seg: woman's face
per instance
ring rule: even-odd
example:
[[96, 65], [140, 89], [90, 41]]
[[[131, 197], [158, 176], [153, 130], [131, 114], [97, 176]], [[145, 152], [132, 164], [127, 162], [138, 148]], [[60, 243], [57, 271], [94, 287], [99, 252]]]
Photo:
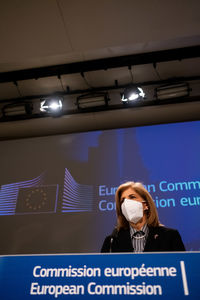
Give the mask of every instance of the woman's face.
[[147, 203], [145, 201], [133, 188], [130, 187], [128, 188], [122, 192], [120, 200], [121, 205], [123, 203], [124, 199], [129, 199], [137, 201], [142, 203], [143, 205], [143, 210], [147, 210], [148, 208]]

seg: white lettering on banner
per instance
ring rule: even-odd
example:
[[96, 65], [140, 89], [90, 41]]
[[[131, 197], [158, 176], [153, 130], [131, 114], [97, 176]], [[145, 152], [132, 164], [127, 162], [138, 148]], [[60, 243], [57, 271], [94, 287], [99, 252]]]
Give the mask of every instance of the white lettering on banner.
[[92, 282], [88, 284], [88, 288], [87, 290], [89, 295], [162, 295], [162, 287], [159, 285], [148, 285], [144, 282], [140, 285], [132, 285], [128, 282], [125, 283], [127, 284], [119, 285], [98, 285], [94, 282]]
[[33, 272], [33, 276], [36, 277], [100, 277], [101, 275], [101, 269], [99, 268], [87, 268], [87, 266], [85, 264], [83, 267], [79, 268], [72, 268], [71, 264], [68, 268], [43, 268], [40, 266], [38, 266], [34, 267]]
[[162, 208], [165, 207], [169, 207], [173, 206], [174, 207], [176, 206], [175, 201], [176, 200], [172, 198], [170, 199], [158, 199], [157, 195], [154, 200], [154, 202], [157, 208], [162, 207]]
[[180, 202], [182, 206], [191, 206], [200, 205], [200, 197], [184, 197], [182, 198], [181, 198]]
[[82, 285], [63, 285], [65, 286], [59, 285], [44, 285], [40, 286], [37, 282], [33, 282], [31, 285], [30, 294], [33, 295], [52, 295], [56, 298], [60, 295], [64, 294], [65, 295], [83, 295], [84, 293], [84, 286]]
[[[153, 266], [149, 265], [147, 266], [143, 263], [142, 265], [130, 267], [129, 266], [119, 267], [105, 267], [102, 269], [94, 267], [88, 267], [85, 265], [76, 268], [71, 265], [65, 268], [45, 268], [39, 265], [35, 266], [33, 269], [33, 274], [34, 278], [39, 278], [40, 282], [31, 282], [30, 295], [50, 295], [57, 298], [61, 295], [116, 295], [163, 295], [163, 286], [154, 281], [156, 277], [159, 281], [159, 277], [171, 277], [175, 278], [177, 275], [177, 269], [173, 266]], [[62, 278], [71, 277], [86, 277], [90, 278], [90, 281], [81, 279], [81, 285], [76, 279], [76, 284], [64, 284], [58, 281], [58, 277]], [[189, 295], [185, 266], [184, 261], [180, 261], [181, 272], [183, 285], [184, 295]], [[153, 277], [153, 285], [150, 282], [146, 283], [144, 276], [148, 280], [149, 277]], [[52, 277], [56, 278], [56, 284], [52, 282]], [[45, 278], [45, 284], [41, 283], [41, 278]], [[97, 278], [101, 277], [101, 282], [96, 282], [99, 280], [93, 278]], [[50, 278], [50, 282], [48, 285], [46, 278]], [[122, 281], [120, 282], [119, 277]]]
[[[198, 191], [200, 190], [200, 180], [182, 181], [175, 182], [171, 181], [163, 180], [155, 184], [151, 184], [143, 185], [150, 193], [154, 193], [158, 192], [165, 193], [173, 193], [173, 197], [177, 193], [178, 197], [181, 192], [181, 198], [176, 198], [169, 197], [158, 196], [154, 194], [153, 196], [153, 200], [157, 208], [163, 208], [161, 209], [170, 208], [175, 208], [178, 204], [184, 207], [191, 206], [200, 206], [200, 196], [198, 195], [190, 196], [186, 195], [182, 195], [183, 191], [186, 191], [186, 193], [193, 190]], [[117, 188], [116, 186], [98, 185], [98, 195], [104, 199], [99, 198], [97, 209], [102, 212], [107, 213], [113, 213], [116, 209], [116, 204], [114, 198]]]
[[[126, 284], [120, 285], [99, 285], [94, 282], [90, 282], [87, 287], [88, 294], [93, 295], [162, 295], [162, 287], [159, 285], [147, 285], [143, 282], [139, 285], [133, 285], [129, 283], [131, 282], [126, 282]], [[44, 285], [40, 286], [36, 281], [31, 284], [30, 295], [51, 295], [56, 298], [61, 295], [84, 295], [85, 289], [83, 285]]]
[[118, 187], [106, 187], [106, 185], [100, 185], [99, 188], [99, 196], [106, 196], [115, 195], [115, 193]]
[[164, 192], [169, 191], [174, 191], [185, 190], [200, 189], [200, 181], [183, 182], [169, 183], [166, 181], [161, 181], [159, 185], [160, 190]]
[[114, 202], [103, 200], [102, 199], [99, 203], [99, 207], [100, 211], [109, 211], [116, 210], [116, 203]]
[[151, 184], [147, 185], [144, 185], [144, 186], [147, 190], [147, 191], [151, 193], [152, 192], [156, 192], [156, 189], [155, 184]]
[[129, 267], [123, 268], [105, 268], [104, 273], [105, 276], [108, 277], [123, 277], [123, 276], [127, 277], [131, 277], [131, 279], [135, 279], [134, 278], [139, 276], [143, 277], [148, 276], [148, 277], [155, 276], [164, 277], [162, 276], [172, 277], [177, 276], [177, 272], [176, 268], [172, 267], [149, 267], [145, 268], [145, 264], [142, 264], [141, 268], [134, 267], [132, 268], [127, 268]]
[[[108, 196], [115, 195], [115, 194], [117, 190], [118, 186], [114, 187], [108, 187], [105, 185], [99, 185], [99, 196]], [[150, 184], [148, 185], [144, 185], [144, 186], [148, 191], [149, 192], [155, 192], [156, 190], [156, 188], [154, 184]]]

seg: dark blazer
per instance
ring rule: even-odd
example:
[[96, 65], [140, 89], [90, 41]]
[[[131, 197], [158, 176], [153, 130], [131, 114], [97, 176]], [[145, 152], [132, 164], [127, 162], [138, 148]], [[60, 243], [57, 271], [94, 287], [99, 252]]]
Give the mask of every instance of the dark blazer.
[[[178, 231], [173, 229], [167, 228], [163, 226], [157, 227], [149, 227], [149, 232], [144, 250], [144, 252], [159, 252], [180, 251], [186, 251], [180, 235]], [[133, 252], [133, 248], [129, 229], [120, 229], [118, 232], [115, 228], [112, 235], [106, 237], [101, 250], [102, 253], [107, 252]]]

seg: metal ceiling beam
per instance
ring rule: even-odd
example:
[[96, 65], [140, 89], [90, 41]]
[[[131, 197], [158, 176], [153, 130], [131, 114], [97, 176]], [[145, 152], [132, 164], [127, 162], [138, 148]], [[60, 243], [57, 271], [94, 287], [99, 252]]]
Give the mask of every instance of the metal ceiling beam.
[[[60, 115], [56, 117], [60, 117], [66, 115], [71, 115], [83, 113], [94, 112], [106, 111], [122, 109], [127, 109], [139, 107], [145, 107], [149, 106], [164, 105], [181, 103], [190, 102], [199, 102], [199, 96], [195, 96], [193, 97], [187, 97], [170, 99], [162, 100], [155, 100], [143, 101], [127, 103], [123, 103], [111, 105], [109, 105], [101, 107], [93, 107], [82, 110], [74, 109], [65, 111]], [[22, 120], [34, 119], [48, 117], [53, 117], [53, 115], [46, 113], [32, 113], [34, 114], [29, 114], [10, 116], [1, 116], [0, 119], [0, 123], [3, 122], [8, 122]]]
[[93, 60], [73, 63], [44, 67], [13, 71], [0, 73], [0, 83], [13, 82], [21, 81], [22, 80], [35, 79], [53, 76], [58, 76], [66, 74], [83, 73], [91, 71], [103, 70], [112, 69], [110, 68], [128, 67], [136, 65], [151, 64], [151, 63], [155, 64], [161, 62], [165, 62], [169, 61], [200, 57], [200, 45], [188, 47], [166, 50], [137, 54], [115, 57]]

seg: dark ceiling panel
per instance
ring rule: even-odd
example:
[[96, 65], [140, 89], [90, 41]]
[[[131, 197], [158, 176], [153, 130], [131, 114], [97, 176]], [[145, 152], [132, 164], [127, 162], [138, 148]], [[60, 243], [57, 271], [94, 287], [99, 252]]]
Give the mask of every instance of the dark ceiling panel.
[[108, 58], [86, 61], [45, 67], [28, 69], [24, 70], [15, 71], [0, 73], [0, 83], [21, 81], [19, 80], [35, 79], [52, 76], [57, 76], [65, 74], [82, 73], [99, 70], [104, 70], [112, 68], [116, 68], [128, 66], [140, 65], [153, 63], [164, 62], [175, 60], [181, 60], [185, 59], [190, 58], [200, 57], [200, 46], [198, 45], [196, 46], [158, 51], [138, 54]]

